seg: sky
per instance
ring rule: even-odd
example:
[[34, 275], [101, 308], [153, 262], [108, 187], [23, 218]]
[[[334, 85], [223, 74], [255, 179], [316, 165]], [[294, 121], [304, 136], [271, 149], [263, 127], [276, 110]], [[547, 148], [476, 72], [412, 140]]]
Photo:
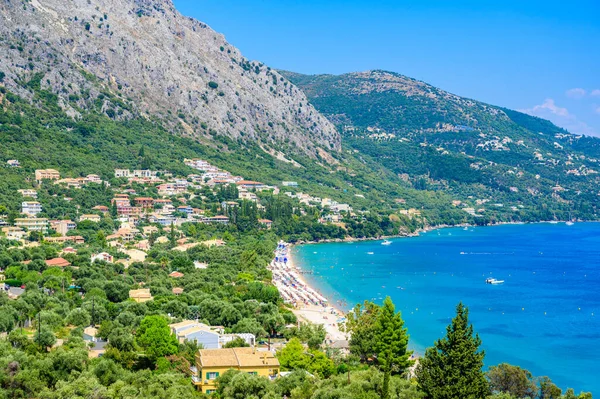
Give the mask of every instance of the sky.
[[271, 67], [308, 74], [336, 74], [377, 69], [396, 72], [421, 80], [458, 95], [518, 110], [548, 119], [573, 133], [600, 136], [600, 0], [503, 0], [270, 0], [174, 0], [175, 6], [182, 14], [196, 18], [221, 33], [249, 59], [263, 62]]

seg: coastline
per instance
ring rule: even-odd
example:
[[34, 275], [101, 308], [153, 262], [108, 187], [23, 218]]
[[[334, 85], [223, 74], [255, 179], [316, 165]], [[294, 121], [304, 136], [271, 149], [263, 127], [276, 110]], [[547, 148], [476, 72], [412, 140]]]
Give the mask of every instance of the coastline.
[[306, 281], [302, 273], [302, 269], [297, 266], [291, 253], [292, 244], [280, 242], [274, 258], [269, 267], [273, 274], [272, 282], [279, 290], [285, 302], [293, 306], [292, 311], [300, 321], [323, 325], [327, 333], [325, 341], [328, 345], [347, 341], [347, 334], [340, 328], [346, 314], [330, 303], [328, 299]]
[[[454, 225], [445, 225], [429, 226], [415, 230], [414, 232], [405, 234], [389, 235], [384, 235], [376, 237], [362, 237], [358, 238], [354, 237], [346, 237], [342, 239], [325, 239], [317, 241], [299, 241], [291, 245], [321, 244], [328, 243], [360, 242], [367, 241], [379, 241], [394, 238], [406, 238], [419, 237], [420, 234], [438, 230], [453, 228], [476, 227], [480, 228], [507, 225], [518, 225], [541, 224], [555, 224], [573, 222], [568, 220], [549, 220], [547, 221], [523, 222], [516, 221], [514, 222], [503, 222], [481, 225], [467, 223], [463, 223]], [[584, 220], [576, 220], [575, 223], [600, 223], [600, 221], [592, 220], [588, 221]]]
[[[379, 241], [390, 238], [401, 238], [418, 237], [420, 234], [443, 229], [452, 228], [477, 227], [491, 227], [505, 225], [549, 224], [565, 223], [568, 221], [541, 221], [539, 222], [503, 222], [481, 226], [469, 224], [451, 225], [441, 225], [420, 229], [409, 235], [384, 236], [376, 238], [353, 238], [324, 240], [316, 242], [301, 242], [294, 244], [290, 244], [286, 243], [288, 263], [288, 266], [297, 272], [302, 285], [308, 287], [326, 298], [328, 302], [327, 306], [302, 305], [294, 307], [293, 312], [300, 320], [311, 323], [324, 325], [328, 334], [326, 340], [327, 344], [332, 344], [333, 342], [343, 340], [348, 341], [349, 335], [340, 330], [338, 323], [333, 323], [330, 316], [324, 312], [333, 311], [338, 319], [345, 317], [346, 312], [343, 311], [331, 301], [331, 297], [322, 294], [303, 277], [304, 272], [294, 258], [293, 248], [300, 245], [334, 243], [373, 241]], [[413, 352], [412, 359], [417, 361], [423, 355], [414, 348], [410, 348]], [[591, 223], [589, 222], [577, 221], [580, 223]]]

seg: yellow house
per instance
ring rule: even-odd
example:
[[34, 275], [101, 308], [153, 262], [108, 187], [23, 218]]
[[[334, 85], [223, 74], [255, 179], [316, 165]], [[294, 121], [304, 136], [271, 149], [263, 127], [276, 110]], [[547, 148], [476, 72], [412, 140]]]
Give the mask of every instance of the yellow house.
[[138, 289], [136, 290], [130, 290], [129, 293], [129, 298], [134, 300], [135, 302], [140, 303], [153, 300], [153, 298], [150, 292], [150, 289]]
[[212, 349], [200, 350], [196, 355], [196, 373], [192, 377], [194, 384], [204, 393], [213, 393], [216, 389], [216, 379], [221, 375], [231, 369], [239, 370], [245, 372], [272, 379], [277, 377], [279, 373], [280, 365], [278, 361], [271, 352], [260, 352], [252, 348], [245, 347], [245, 348]]

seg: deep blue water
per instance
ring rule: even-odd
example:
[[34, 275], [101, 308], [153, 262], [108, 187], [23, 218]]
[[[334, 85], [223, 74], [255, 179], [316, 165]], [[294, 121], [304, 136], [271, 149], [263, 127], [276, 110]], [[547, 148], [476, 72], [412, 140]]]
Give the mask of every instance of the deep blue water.
[[[410, 335], [411, 347], [419, 354], [445, 334], [445, 328], [454, 314], [456, 304], [461, 301], [470, 308], [470, 319], [483, 341], [487, 366], [505, 362], [526, 368], [536, 376], [548, 375], [560, 388], [572, 387], [578, 392], [583, 389], [600, 396], [600, 223], [578, 223], [572, 226], [553, 224], [509, 225], [489, 227], [443, 229], [426, 233], [419, 237], [391, 239], [392, 245], [383, 246], [380, 241], [305, 245], [294, 248], [295, 260], [304, 270], [312, 270], [315, 274], [306, 276], [309, 282], [329, 298], [332, 304], [347, 310], [366, 299], [379, 302], [389, 294], [401, 312]], [[484, 282], [487, 276], [505, 280], [503, 285], [489, 285]]]

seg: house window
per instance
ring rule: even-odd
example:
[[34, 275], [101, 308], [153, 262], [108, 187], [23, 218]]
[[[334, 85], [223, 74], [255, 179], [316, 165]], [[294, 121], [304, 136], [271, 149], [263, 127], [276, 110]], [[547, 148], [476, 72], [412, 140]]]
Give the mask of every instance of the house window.
[[259, 374], [255, 371], [251, 372], [248, 372], [248, 374], [253, 375], [257, 375]]
[[211, 394], [216, 392], [216, 390], [207, 390], [206, 392], [207, 394]]
[[206, 379], [211, 380], [215, 379], [219, 377], [219, 373], [217, 372], [207, 372], [206, 375]]

